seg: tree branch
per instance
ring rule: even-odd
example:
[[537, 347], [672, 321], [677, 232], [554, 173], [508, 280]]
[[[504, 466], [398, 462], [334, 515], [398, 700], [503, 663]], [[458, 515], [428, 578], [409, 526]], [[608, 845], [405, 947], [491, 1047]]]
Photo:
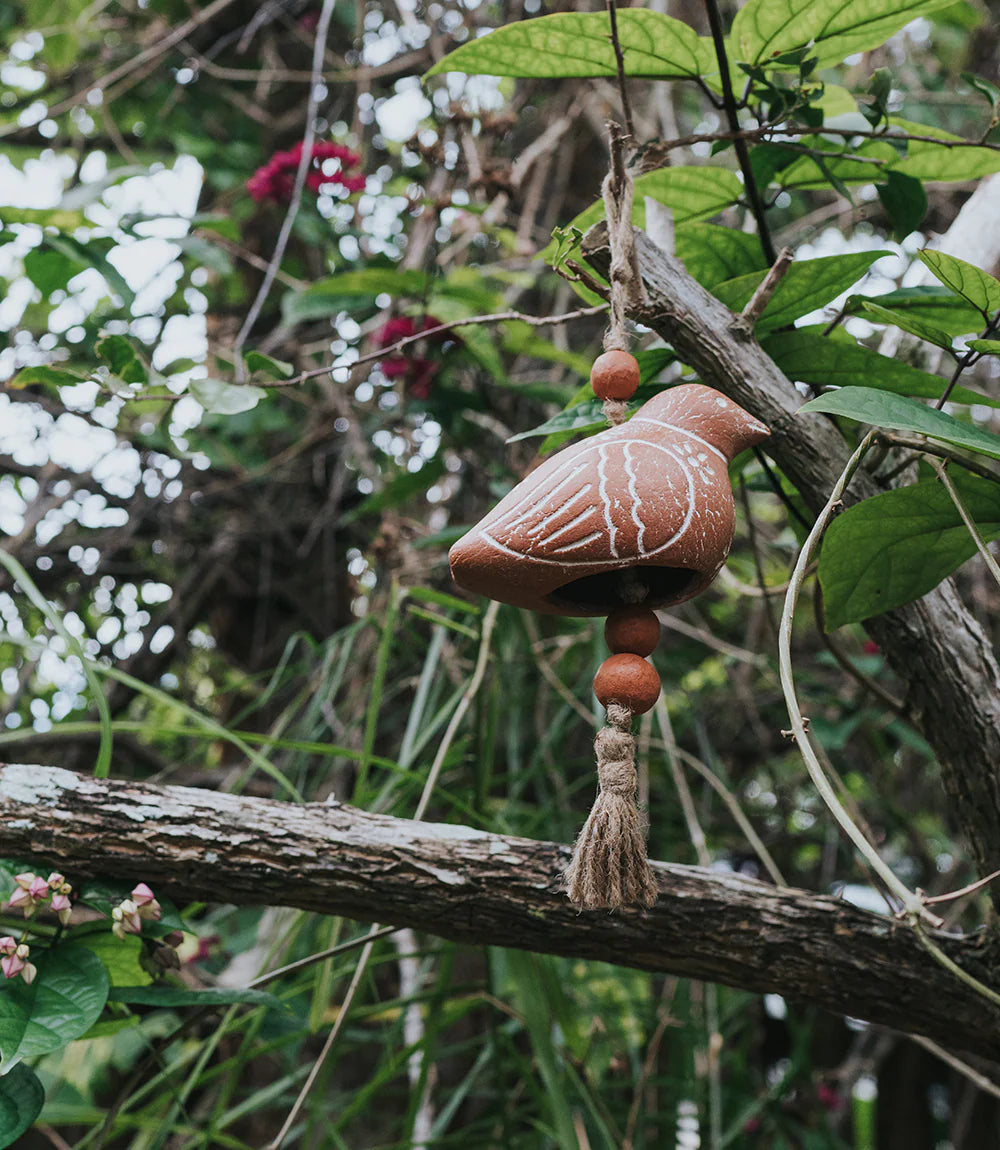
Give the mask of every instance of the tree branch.
[[[983, 631], [947, 580], [920, 600], [867, 621], [864, 626], [884, 652], [893, 669], [907, 685], [906, 714], [932, 746], [940, 762], [943, 781], [981, 875], [1000, 869], [1000, 790], [997, 786], [995, 764], [1000, 761], [1000, 670]], [[850, 448], [832, 422], [823, 416], [795, 414], [805, 400], [754, 339], [741, 332], [732, 312], [693, 279], [679, 260], [663, 252], [642, 232], [636, 234], [636, 249], [649, 306], [631, 316], [659, 333], [706, 383], [726, 394], [772, 428], [767, 450], [816, 514], [821, 509], [848, 459]], [[603, 275], [610, 264], [604, 225], [595, 225], [584, 238], [582, 253]], [[870, 497], [880, 490], [873, 477], [864, 471], [854, 478], [848, 502]], [[1000, 907], [1000, 892], [993, 891], [994, 903]]]
[[[909, 928], [836, 899], [695, 867], [654, 863], [661, 898], [650, 912], [577, 912], [562, 892], [562, 874], [570, 854], [569, 846], [490, 834], [464, 826], [422, 823], [363, 812], [337, 803], [297, 805], [194, 789], [95, 779], [51, 766], [0, 766], [0, 856], [37, 859], [66, 873], [74, 883], [97, 876], [147, 882], [178, 897], [250, 905], [287, 905], [314, 912], [390, 922], [468, 944], [508, 946], [711, 980], [761, 993], [769, 992], [935, 1039], [947, 1046], [1000, 1060], [1000, 1017], [927, 955]], [[962, 967], [988, 982], [1000, 961], [985, 938], [960, 938], [931, 932], [936, 942]]]

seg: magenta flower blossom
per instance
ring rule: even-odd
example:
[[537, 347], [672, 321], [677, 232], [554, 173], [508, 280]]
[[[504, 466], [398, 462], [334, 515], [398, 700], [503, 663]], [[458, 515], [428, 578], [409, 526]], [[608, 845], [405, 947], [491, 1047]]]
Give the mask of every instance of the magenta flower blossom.
[[[310, 166], [305, 181], [307, 187], [318, 193], [323, 185], [338, 184], [351, 194], [364, 190], [366, 182], [365, 174], [348, 174], [347, 170], [360, 165], [360, 156], [345, 146], [331, 142], [317, 141], [312, 145]], [[278, 203], [286, 203], [291, 199], [295, 177], [303, 152], [303, 145], [301, 141], [290, 150], [275, 153], [267, 164], [258, 169], [245, 185], [252, 198], [259, 202], [268, 200]], [[339, 164], [335, 171], [327, 172], [323, 162], [334, 159]]]

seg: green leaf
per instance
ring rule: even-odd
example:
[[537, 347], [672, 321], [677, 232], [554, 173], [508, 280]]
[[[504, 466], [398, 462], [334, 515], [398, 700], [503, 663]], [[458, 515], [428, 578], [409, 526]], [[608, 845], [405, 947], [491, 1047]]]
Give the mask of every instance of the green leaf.
[[123, 335], [109, 335], [101, 338], [97, 343], [95, 348], [97, 355], [107, 363], [112, 373], [125, 382], [143, 384], [148, 381], [148, 373], [140, 357], [130, 341]]
[[948, 289], [938, 285], [922, 285], [915, 287], [899, 289], [877, 297], [851, 296], [845, 304], [845, 310], [848, 314], [863, 315], [866, 303], [871, 302], [897, 312], [902, 312], [932, 324], [952, 336], [963, 335], [979, 330], [982, 325], [981, 314], [964, 300]]
[[69, 231], [78, 228], [92, 226], [92, 222], [88, 220], [82, 211], [64, 211], [58, 208], [48, 209], [17, 208], [5, 206], [0, 208], [0, 220], [5, 224], [34, 224], [41, 227], [51, 227]]
[[894, 238], [900, 242], [920, 227], [926, 214], [928, 203], [926, 193], [920, 181], [913, 177], [902, 174], [897, 171], [888, 171], [885, 184], [877, 184], [876, 190], [883, 207], [892, 222]]
[[284, 380], [292, 377], [295, 373], [295, 368], [292, 364], [272, 358], [258, 351], [254, 350], [245, 354], [244, 362], [248, 371], [252, 374], [258, 371], [263, 371], [275, 378]]
[[109, 980], [103, 965], [96, 955], [79, 946], [63, 944], [37, 958], [38, 973], [34, 982], [29, 986], [19, 979], [7, 982], [0, 993], [0, 1073], [11, 1064], [56, 1050], [84, 1034], [98, 1018], [108, 997]]
[[507, 442], [514, 442], [533, 437], [553, 435], [569, 432], [575, 433], [584, 430], [599, 429], [607, 425], [603, 413], [601, 400], [595, 398], [568, 407], [543, 423], [533, 428], [511, 436]]
[[65, 234], [54, 235], [46, 234], [42, 240], [42, 244], [60, 253], [84, 267], [91, 267], [103, 277], [110, 289], [121, 298], [127, 309], [134, 303], [135, 295], [124, 276], [107, 259], [107, 252], [113, 246], [113, 242], [107, 239], [87, 240], [79, 240], [72, 236]]
[[[426, 77], [449, 72], [517, 77], [546, 78], [617, 76], [617, 71], [607, 14], [602, 13], [563, 13], [510, 23], [463, 45], [446, 55], [426, 73]], [[616, 16], [627, 76], [655, 78], [689, 78], [718, 71], [711, 42], [697, 35], [689, 25], [666, 15], [642, 9], [621, 9]]]
[[21, 369], [12, 379], [6, 382], [4, 386], [8, 388], [21, 388], [35, 384], [43, 384], [56, 387], [66, 385], [74, 385], [89, 377], [84, 373], [69, 369], [57, 369], [44, 365], [38, 365]]
[[280, 999], [262, 990], [213, 987], [196, 990], [157, 984], [145, 986], [114, 986], [108, 995], [108, 1000], [133, 1005], [168, 1008], [192, 1006], [196, 1007], [242, 1003], [267, 1006], [274, 1009], [285, 1010], [286, 1006]]
[[865, 301], [862, 305], [862, 310], [879, 323], [894, 325], [909, 333], [946, 350], [952, 350], [952, 338], [949, 333], [936, 325], [914, 316], [887, 308], [871, 301]]
[[339, 521], [341, 525], [353, 522], [366, 515], [376, 514], [388, 508], [398, 507], [410, 503], [419, 495], [425, 492], [439, 480], [445, 471], [445, 463], [441, 455], [425, 463], [417, 472], [402, 470], [386, 482], [382, 489], [370, 495], [344, 515]]
[[[633, 224], [644, 229], [646, 220], [644, 199], [649, 197], [668, 206], [674, 214], [675, 225], [711, 218], [737, 201], [742, 193], [742, 185], [736, 174], [726, 168], [707, 165], [701, 166], [663, 168], [639, 177], [634, 182]], [[603, 201], [597, 201], [567, 224], [565, 230], [576, 228], [583, 232], [605, 217]], [[541, 254], [550, 262], [556, 253], [558, 245], [553, 240]]]
[[[902, 361], [882, 355], [859, 344], [830, 339], [812, 331], [799, 329], [774, 334], [763, 340], [762, 347], [791, 380], [818, 385], [844, 387], [852, 385], [880, 389], [898, 394], [928, 398], [939, 398], [948, 383], [943, 377], [922, 371]], [[980, 404], [1000, 408], [1000, 402], [965, 388], [955, 387], [949, 397], [956, 403]]]
[[688, 272], [709, 291], [722, 282], [768, 268], [758, 236], [711, 224], [689, 224], [675, 229], [675, 254], [684, 264]]
[[142, 966], [140, 960], [143, 948], [141, 939], [134, 935], [128, 935], [123, 939], [117, 939], [108, 929], [81, 937], [77, 943], [98, 957], [106, 970], [112, 985], [127, 985], [146, 984], [152, 982], [152, 978]]
[[236, 385], [212, 378], [202, 378], [189, 382], [188, 391], [207, 411], [214, 414], [233, 415], [252, 410], [267, 393], [262, 388], [250, 385]]
[[1000, 105], [1000, 89], [991, 82], [970, 72], [961, 72], [961, 79], [968, 84], [986, 100], [990, 107], [991, 111], [995, 111]]
[[918, 256], [940, 282], [978, 309], [988, 322], [1000, 307], [1000, 282], [996, 278], [972, 264], [940, 251], [925, 249], [918, 252]]
[[428, 274], [418, 270], [387, 267], [372, 267], [341, 273], [315, 282], [302, 291], [286, 293], [282, 301], [282, 316], [285, 323], [291, 325], [301, 322], [335, 315], [339, 312], [357, 306], [359, 301], [365, 301], [374, 307], [376, 296], [385, 293], [396, 299], [406, 296], [424, 299], [430, 286]]
[[[848, 509], [834, 520], [824, 537], [819, 566], [827, 630], [871, 617], [922, 597], [973, 555], [977, 548], [946, 489], [935, 479], [873, 497]], [[952, 476], [964, 504], [987, 540], [1000, 536], [1000, 485], [958, 470]]]
[[1000, 355], [1000, 340], [992, 339], [976, 339], [968, 341], [969, 347], [983, 354]]
[[[908, 143], [906, 155], [892, 166], [895, 171], [927, 181], [960, 182], [979, 178], [1000, 170], [1000, 152], [984, 147], [955, 147], [937, 143], [915, 140]], [[935, 127], [890, 116], [889, 122], [894, 130], [908, 134], [930, 136], [940, 140], [961, 142], [962, 138]]]
[[899, 152], [890, 143], [879, 140], [866, 140], [856, 146], [822, 137], [820, 141], [824, 153], [835, 153], [834, 156], [815, 157], [807, 154], [778, 173], [777, 182], [785, 189], [810, 189], [827, 187], [834, 179], [843, 184], [868, 184], [883, 178], [883, 172], [899, 160]]
[[928, 407], [916, 400], [873, 389], [854, 387], [847, 387], [837, 391], [828, 393], [808, 402], [798, 410], [797, 415], [809, 412], [824, 412], [845, 417], [878, 427], [914, 432], [996, 458], [1000, 458], [1000, 437], [963, 422], [948, 414]]
[[[760, 334], [791, 323], [796, 319], [825, 305], [845, 291], [868, 271], [872, 263], [889, 253], [877, 250], [825, 257], [792, 263], [758, 321], [757, 330]], [[739, 311], [747, 304], [766, 273], [759, 272], [722, 283], [712, 293], [734, 311]]]
[[748, 0], [734, 18], [730, 35], [732, 59], [753, 64], [767, 64], [774, 57], [811, 44], [820, 69], [838, 63], [849, 55], [877, 47], [912, 20], [948, 5], [952, 0], [807, 0]]
[[83, 265], [60, 252], [42, 247], [33, 249], [24, 256], [23, 265], [26, 276], [46, 297], [56, 290], [65, 290], [70, 280], [83, 269]]
[[0, 1149], [14, 1146], [19, 1138], [28, 1130], [40, 1113], [45, 1099], [42, 1084], [32, 1070], [24, 1064], [18, 1064], [0, 1078]]

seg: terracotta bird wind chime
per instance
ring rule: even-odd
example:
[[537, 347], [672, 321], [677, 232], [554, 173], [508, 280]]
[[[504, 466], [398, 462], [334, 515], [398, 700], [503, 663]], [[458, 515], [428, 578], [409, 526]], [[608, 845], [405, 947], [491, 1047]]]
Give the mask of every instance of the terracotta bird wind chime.
[[654, 610], [677, 604], [705, 590], [724, 564], [733, 538], [735, 514], [727, 464], [741, 451], [767, 438], [769, 429], [722, 394], [702, 384], [678, 385], [651, 398], [625, 423], [626, 401], [637, 391], [640, 365], [629, 352], [625, 310], [640, 281], [636, 270], [631, 215], [631, 183], [622, 165], [605, 180], [604, 195], [611, 242], [611, 321], [603, 353], [595, 362], [590, 378], [612, 427], [559, 452], [530, 473], [452, 548], [449, 557], [454, 581], [466, 590], [543, 613], [568, 616], [608, 616], [604, 634], [612, 653], [595, 674], [594, 693], [607, 711], [607, 725], [595, 739], [600, 792], [578, 840], [566, 878], [570, 901], [585, 909], [653, 905], [658, 890], [646, 858], [645, 838], [636, 801], [635, 741], [631, 733], [632, 717], [652, 709], [660, 693], [659, 675], [647, 658], [659, 643], [660, 625]]

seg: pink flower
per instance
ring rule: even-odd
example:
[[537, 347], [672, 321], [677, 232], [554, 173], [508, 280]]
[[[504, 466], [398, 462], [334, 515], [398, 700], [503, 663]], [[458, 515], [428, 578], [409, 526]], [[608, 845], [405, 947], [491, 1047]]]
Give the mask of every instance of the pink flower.
[[[409, 348], [405, 348], [398, 354], [381, 361], [381, 372], [389, 379], [401, 379], [408, 394], [415, 399], [427, 399], [431, 393], [433, 381], [442, 368], [439, 361], [424, 356], [412, 354]], [[389, 348], [403, 339], [407, 339], [440, 326], [441, 320], [427, 314], [418, 323], [410, 316], [396, 316], [387, 321], [374, 337], [377, 348]], [[451, 336], [443, 331], [427, 337], [430, 343], [440, 343]]]
[[832, 1087], [826, 1083], [820, 1083], [817, 1087], [817, 1097], [821, 1105], [830, 1111], [836, 1111], [841, 1107], [843, 1100], [840, 1094]]
[[[325, 184], [339, 184], [352, 194], [364, 189], [367, 177], [360, 173], [348, 175], [346, 170], [360, 165], [360, 156], [346, 146], [326, 141], [317, 141], [312, 146], [310, 153], [310, 166], [306, 176], [306, 186], [318, 193]], [[252, 198], [259, 202], [269, 200], [278, 203], [288, 202], [292, 196], [296, 172], [303, 154], [303, 145], [300, 141], [291, 150], [275, 153], [265, 165], [257, 169], [247, 182], [246, 187]], [[324, 161], [337, 161], [337, 167], [329, 173], [324, 168]]]
[[0, 969], [7, 980], [15, 977], [22, 972], [26, 964], [22, 959], [15, 955], [11, 955], [0, 959]]
[[26, 943], [16, 944], [14, 940], [8, 936], [0, 940], [0, 951], [6, 952], [4, 957], [0, 960], [0, 971], [7, 980], [20, 975], [25, 982], [29, 984], [34, 981], [38, 969], [28, 961], [30, 949]]
[[10, 908], [21, 908], [26, 918], [31, 916], [39, 905], [48, 898], [50, 891], [47, 881], [30, 872], [24, 872], [14, 877], [17, 887], [11, 896], [8, 903]]
[[112, 909], [112, 932], [120, 939], [124, 940], [127, 934], [141, 934], [141, 920], [136, 903], [130, 899], [126, 899]]
[[72, 912], [72, 905], [68, 896], [62, 893], [56, 893], [52, 895], [51, 905], [51, 909], [57, 913], [60, 921], [63, 925], [67, 925], [70, 920]]
[[162, 909], [148, 885], [140, 882], [131, 892], [131, 901], [135, 903], [140, 918], [157, 921], [161, 918]]

